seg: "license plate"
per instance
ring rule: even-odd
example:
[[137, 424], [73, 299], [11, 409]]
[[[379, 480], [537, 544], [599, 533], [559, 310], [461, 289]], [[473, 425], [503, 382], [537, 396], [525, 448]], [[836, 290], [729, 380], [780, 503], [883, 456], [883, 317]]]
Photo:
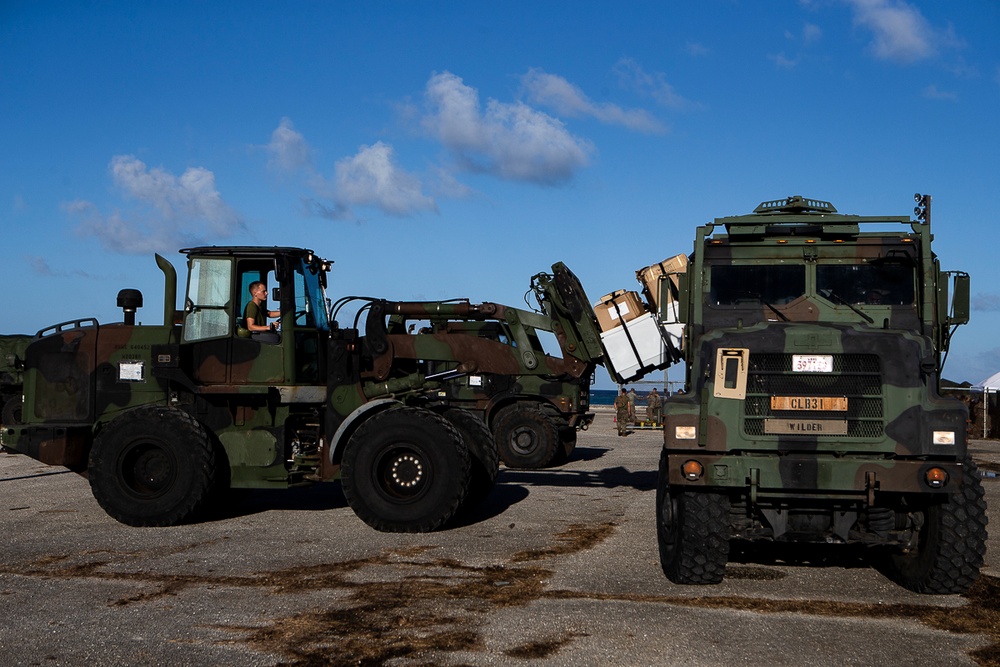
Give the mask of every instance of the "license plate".
[[764, 434], [820, 435], [843, 435], [847, 433], [847, 420], [801, 420], [765, 419], [764, 424]]
[[783, 410], [792, 411], [800, 410], [805, 411], [846, 411], [848, 407], [848, 401], [846, 397], [830, 397], [826, 396], [820, 397], [792, 396], [771, 396], [771, 411]]
[[818, 372], [829, 373], [833, 371], [833, 359], [832, 355], [802, 355], [794, 354], [792, 368], [793, 372]]

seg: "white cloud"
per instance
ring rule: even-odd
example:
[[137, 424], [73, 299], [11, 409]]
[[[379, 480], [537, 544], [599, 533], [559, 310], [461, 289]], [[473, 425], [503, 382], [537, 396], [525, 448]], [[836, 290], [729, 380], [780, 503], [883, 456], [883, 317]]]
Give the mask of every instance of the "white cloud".
[[685, 44], [684, 49], [690, 56], [699, 57], [706, 56], [710, 53], [709, 49], [700, 43], [690, 41]]
[[923, 97], [929, 99], [947, 101], [958, 101], [958, 96], [956, 93], [947, 91], [939, 90], [936, 85], [932, 84], [925, 88], [922, 92]]
[[789, 58], [783, 53], [771, 54], [767, 56], [778, 68], [790, 70], [795, 68], [798, 64], [800, 60]]
[[616, 63], [615, 70], [624, 85], [644, 95], [650, 96], [659, 104], [665, 107], [679, 110], [697, 108], [701, 105], [690, 101], [677, 93], [671, 84], [667, 82], [664, 74], [660, 72], [648, 73], [636, 62], [629, 58], [623, 58]]
[[266, 145], [265, 149], [268, 155], [268, 163], [271, 168], [284, 171], [294, 171], [300, 169], [312, 169], [311, 151], [302, 134], [295, 130], [292, 122], [289, 118], [285, 117], [280, 120], [279, 125], [272, 133], [270, 142]]
[[393, 147], [378, 141], [373, 146], [361, 146], [356, 155], [338, 161], [335, 166], [333, 199], [343, 208], [363, 205], [376, 207], [386, 213], [396, 216], [406, 216], [424, 210], [437, 211], [434, 199], [422, 193], [419, 179], [396, 166]]
[[802, 36], [802, 41], [806, 44], [810, 44], [819, 41], [822, 37], [822, 31], [820, 27], [814, 24], [808, 23], [803, 25]]
[[160, 168], [148, 169], [145, 163], [130, 155], [120, 155], [113, 158], [109, 167], [115, 185], [127, 199], [137, 203], [126, 215], [117, 209], [105, 217], [92, 202], [77, 199], [64, 205], [64, 210], [81, 220], [77, 231], [83, 234], [96, 236], [107, 249], [124, 253], [146, 253], [152, 251], [172, 251], [183, 245], [192, 245], [229, 237], [246, 229], [240, 216], [226, 204], [216, 188], [214, 173], [201, 167], [189, 168], [179, 178]]
[[973, 310], [989, 312], [1000, 312], [1000, 294], [994, 293], [981, 293], [973, 297], [971, 305]]
[[633, 130], [646, 133], [662, 134], [665, 130], [664, 126], [646, 111], [639, 109], [628, 110], [609, 103], [598, 104], [590, 99], [576, 86], [559, 76], [546, 73], [539, 69], [532, 68], [522, 78], [522, 82], [532, 102], [550, 108], [563, 115], [572, 117], [589, 116], [607, 124], [621, 125]]
[[522, 103], [502, 103], [491, 98], [487, 101], [485, 109], [481, 108], [477, 91], [463, 83], [462, 79], [448, 71], [431, 76], [425, 90], [426, 113], [421, 121], [424, 129], [446, 147], [459, 162], [462, 169], [489, 174], [505, 179], [529, 182], [544, 185], [556, 185], [570, 181], [577, 170], [587, 165], [593, 148], [589, 142], [571, 135], [561, 121]]
[[945, 38], [942, 34], [937, 33], [917, 8], [901, 0], [847, 0], [854, 10], [854, 23], [873, 31], [873, 41], [870, 46], [876, 58], [903, 63], [910, 63], [925, 59], [935, 55], [939, 43]]
[[279, 172], [288, 173], [302, 172], [305, 176], [305, 184], [314, 196], [304, 199], [305, 213], [331, 219], [348, 220], [357, 218], [355, 208], [361, 206], [374, 207], [389, 215], [403, 217], [426, 211], [437, 211], [437, 204], [433, 198], [423, 193], [421, 179], [397, 166], [393, 147], [380, 141], [371, 146], [363, 145], [354, 156], [343, 158], [335, 163], [333, 178], [327, 178], [314, 167], [311, 156], [313, 151], [302, 134], [295, 130], [291, 119], [284, 117], [272, 134], [270, 143], [265, 147], [269, 157], [269, 166]]

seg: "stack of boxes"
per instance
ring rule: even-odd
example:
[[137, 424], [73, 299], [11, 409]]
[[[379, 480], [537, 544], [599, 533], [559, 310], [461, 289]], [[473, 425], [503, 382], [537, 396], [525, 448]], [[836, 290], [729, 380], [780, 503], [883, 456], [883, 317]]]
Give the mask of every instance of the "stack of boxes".
[[683, 335], [683, 325], [678, 321], [677, 302], [678, 275], [686, 270], [687, 258], [682, 254], [640, 270], [635, 273], [642, 286], [646, 304], [635, 291], [618, 290], [601, 298], [595, 309], [601, 331], [602, 342], [610, 358], [610, 363], [621, 382], [631, 381], [656, 368], [664, 368], [679, 359]]

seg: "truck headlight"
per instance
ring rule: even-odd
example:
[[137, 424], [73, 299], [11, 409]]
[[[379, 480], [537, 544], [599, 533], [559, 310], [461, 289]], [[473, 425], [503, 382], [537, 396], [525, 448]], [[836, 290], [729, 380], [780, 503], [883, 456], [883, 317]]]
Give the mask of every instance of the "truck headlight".
[[955, 433], [954, 431], [933, 431], [933, 444], [938, 445], [956, 445]]
[[697, 430], [695, 426], [675, 426], [675, 439], [680, 440], [693, 440], [697, 438]]

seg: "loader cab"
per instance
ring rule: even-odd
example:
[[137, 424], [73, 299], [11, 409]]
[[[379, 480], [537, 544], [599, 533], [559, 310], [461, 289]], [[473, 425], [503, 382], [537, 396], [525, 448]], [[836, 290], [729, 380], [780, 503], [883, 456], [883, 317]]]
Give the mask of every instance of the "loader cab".
[[[315, 383], [322, 375], [325, 366], [323, 356], [329, 328], [325, 295], [325, 273], [330, 265], [306, 249], [266, 247], [202, 247], [182, 250], [188, 257], [188, 280], [184, 303], [181, 340], [187, 351], [183, 356], [189, 374], [198, 384], [221, 385], [287, 385]], [[280, 311], [278, 336], [252, 337], [245, 327], [244, 311], [251, 297], [248, 287], [255, 282], [262, 282], [267, 290], [266, 310]]]

